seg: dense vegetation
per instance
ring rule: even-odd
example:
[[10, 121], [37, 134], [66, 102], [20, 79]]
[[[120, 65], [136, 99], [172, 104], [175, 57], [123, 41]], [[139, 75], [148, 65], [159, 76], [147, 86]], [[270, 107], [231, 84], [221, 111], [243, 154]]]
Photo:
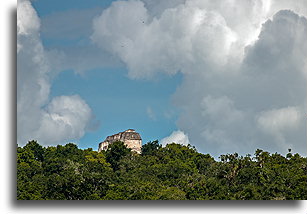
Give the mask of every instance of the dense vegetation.
[[44, 148], [35, 141], [31, 141], [26, 146], [17, 148], [17, 199], [22, 200], [147, 200], [201, 200], [205, 199], [268, 200], [276, 200], [307, 199], [307, 171], [306, 167], [307, 163], [306, 157], [295, 154], [288, 153], [286, 157], [279, 154], [273, 154], [260, 150], [256, 151], [254, 157], [248, 155], [244, 157], [233, 154], [221, 155], [220, 161], [216, 161], [208, 154], [198, 153], [194, 147], [172, 144], [163, 147], [156, 141], [147, 143], [143, 146], [141, 155], [133, 153], [121, 142], [113, 143], [108, 150], [99, 153], [90, 149], [82, 150], [72, 143], [62, 146]]

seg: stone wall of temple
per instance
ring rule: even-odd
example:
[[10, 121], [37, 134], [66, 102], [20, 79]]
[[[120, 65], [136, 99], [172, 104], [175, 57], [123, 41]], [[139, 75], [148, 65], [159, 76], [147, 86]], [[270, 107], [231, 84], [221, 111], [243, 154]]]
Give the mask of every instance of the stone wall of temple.
[[98, 152], [100, 152], [103, 150], [107, 150], [108, 146], [113, 143], [113, 142], [118, 141], [124, 142], [125, 145], [133, 151], [138, 153], [140, 154], [141, 153], [142, 141], [140, 134], [136, 132], [132, 129], [128, 129], [128, 130], [118, 133], [114, 135], [108, 136], [104, 141], [100, 143], [98, 148]]

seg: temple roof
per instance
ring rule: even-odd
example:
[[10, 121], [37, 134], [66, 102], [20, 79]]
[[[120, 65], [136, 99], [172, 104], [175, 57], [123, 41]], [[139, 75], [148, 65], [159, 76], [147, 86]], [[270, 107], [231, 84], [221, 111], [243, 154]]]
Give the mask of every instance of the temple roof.
[[113, 141], [120, 140], [118, 141], [131, 140], [142, 140], [140, 134], [134, 131], [136, 130], [133, 129], [128, 129], [128, 130], [121, 132], [118, 133], [107, 137], [105, 141]]

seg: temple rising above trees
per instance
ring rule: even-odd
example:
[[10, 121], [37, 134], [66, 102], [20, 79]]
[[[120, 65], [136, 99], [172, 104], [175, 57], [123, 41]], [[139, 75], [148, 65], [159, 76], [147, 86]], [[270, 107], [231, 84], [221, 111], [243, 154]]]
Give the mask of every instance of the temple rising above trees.
[[103, 142], [99, 143], [98, 152], [100, 152], [103, 150], [107, 150], [109, 145], [113, 143], [114, 142], [119, 141], [124, 142], [125, 145], [133, 151], [138, 153], [140, 154], [141, 153], [142, 141], [140, 134], [138, 133], [133, 129], [128, 129], [127, 131], [121, 132], [118, 133], [107, 137]]

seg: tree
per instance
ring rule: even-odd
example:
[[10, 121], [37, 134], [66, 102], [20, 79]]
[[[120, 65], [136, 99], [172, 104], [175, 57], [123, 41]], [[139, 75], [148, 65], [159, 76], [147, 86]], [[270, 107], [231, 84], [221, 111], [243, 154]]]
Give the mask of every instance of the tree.
[[115, 171], [119, 169], [119, 161], [125, 156], [129, 154], [131, 154], [131, 149], [126, 147], [126, 146], [123, 142], [119, 141], [116, 141], [109, 145], [109, 146], [106, 152], [106, 158], [107, 162], [111, 164], [111, 165], [114, 170]]
[[145, 155], [154, 155], [158, 149], [159, 150], [161, 147], [162, 149], [162, 145], [159, 144], [158, 140], [156, 140], [152, 142], [150, 141], [144, 145], [142, 147], [142, 153], [140, 154]]
[[31, 150], [33, 152], [35, 160], [42, 161], [43, 161], [44, 157], [44, 148], [40, 145], [36, 142], [38, 141], [31, 140], [33, 141], [29, 141], [26, 145], [25, 147], [24, 145], [24, 150]]
[[122, 142], [113, 142], [107, 151], [98, 152], [91, 149], [80, 150], [75, 144], [60, 145], [44, 148], [35, 141], [30, 141], [26, 146], [17, 148], [17, 200], [152, 200], [279, 200], [292, 200], [307, 199], [306, 191], [307, 181], [307, 159], [297, 154], [292, 154], [285, 157], [277, 153], [271, 154], [260, 149], [256, 150], [254, 157], [250, 155], [240, 156], [236, 153], [221, 155], [221, 161], [215, 161], [210, 155], [198, 153], [194, 147], [177, 144], [169, 144], [162, 148], [157, 141], [146, 143], [142, 155], [131, 152]]

